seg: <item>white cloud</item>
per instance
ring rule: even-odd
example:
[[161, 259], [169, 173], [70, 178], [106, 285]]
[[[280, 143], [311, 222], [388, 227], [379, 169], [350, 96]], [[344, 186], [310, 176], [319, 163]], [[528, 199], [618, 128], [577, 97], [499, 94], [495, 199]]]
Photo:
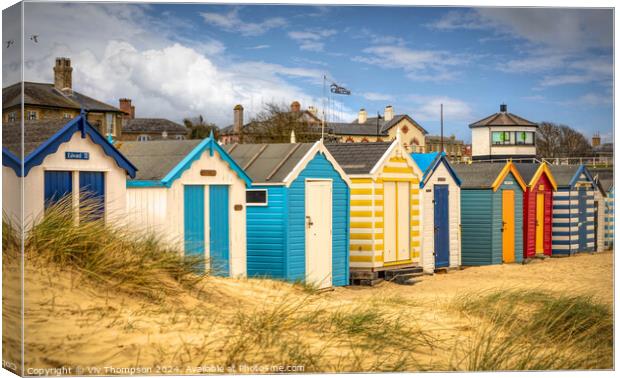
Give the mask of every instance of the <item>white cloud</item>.
[[250, 47], [248, 47], [245, 49], [252, 50], [258, 50], [270, 48], [270, 45], [266, 44], [262, 44], [254, 46]]
[[250, 22], [246, 20], [242, 20], [239, 15], [239, 8], [234, 8], [229, 12], [222, 13], [210, 12], [201, 12], [200, 14], [207, 25], [214, 25], [228, 32], [237, 32], [245, 36], [259, 36], [270, 30], [280, 28], [285, 26], [289, 23], [284, 18], [280, 17], [274, 17], [265, 19], [260, 22]]
[[299, 43], [299, 49], [307, 51], [320, 52], [324, 51], [325, 41], [328, 37], [337, 34], [337, 31], [333, 29], [325, 29], [323, 30], [316, 30], [294, 31], [289, 32], [288, 35], [290, 38]]
[[365, 92], [360, 94], [361, 96], [367, 100], [372, 101], [390, 101], [394, 99], [395, 98], [391, 95], [382, 93], [372, 92]]
[[120, 97], [132, 98], [138, 117], [162, 117], [181, 122], [181, 118], [201, 114], [222, 127], [232, 123], [232, 107], [242, 102], [248, 114], [246, 118], [259, 111], [263, 103], [272, 102], [290, 103], [294, 99], [305, 105], [320, 105], [321, 101], [308, 94], [302, 84], [321, 86], [323, 71], [262, 62], [229, 60], [224, 54], [225, 46], [217, 41], [197, 43], [186, 40], [173, 39], [164, 27], [152, 34], [157, 21], [148, 18], [143, 8], [118, 4], [71, 4], [33, 3], [28, 6], [27, 25], [41, 35], [40, 43], [26, 50], [25, 74], [28, 81], [52, 82], [52, 69], [55, 56], [66, 56], [72, 59], [74, 88], [78, 91], [116, 106]]
[[449, 53], [445, 51], [433, 50], [415, 50], [402, 46], [374, 46], [362, 50], [368, 55], [352, 57], [354, 61], [375, 65], [386, 68], [401, 69], [405, 71], [408, 78], [418, 81], [445, 81], [454, 79], [456, 75], [454, 68], [469, 62], [473, 57], [461, 54]]
[[414, 119], [422, 121], [439, 121], [441, 116], [441, 104], [443, 104], [444, 121], [453, 123], [456, 121], [465, 122], [469, 122], [473, 119], [472, 110], [469, 104], [462, 100], [446, 96], [429, 96], [411, 95], [408, 98], [413, 105], [413, 110], [411, 114]]

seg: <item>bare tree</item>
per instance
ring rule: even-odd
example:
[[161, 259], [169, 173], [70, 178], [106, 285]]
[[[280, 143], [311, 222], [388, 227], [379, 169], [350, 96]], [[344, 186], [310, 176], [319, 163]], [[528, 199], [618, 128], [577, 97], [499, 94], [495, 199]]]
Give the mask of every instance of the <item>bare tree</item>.
[[184, 125], [190, 130], [189, 139], [204, 139], [208, 137], [213, 130], [215, 139], [219, 138], [219, 128], [214, 124], [206, 121], [202, 115], [197, 116], [199, 117], [185, 118], [183, 121]]
[[296, 142], [313, 142], [321, 139], [321, 124], [314, 118], [305, 111], [291, 111], [285, 104], [267, 103], [262, 111], [252, 118], [249, 124], [244, 131], [244, 143], [289, 143], [291, 138], [291, 132], [294, 131]]
[[592, 148], [587, 139], [580, 133], [567, 125], [557, 124], [550, 122], [542, 122], [537, 130], [536, 141], [537, 152], [539, 156], [552, 158], [555, 157], [583, 157], [592, 155]]

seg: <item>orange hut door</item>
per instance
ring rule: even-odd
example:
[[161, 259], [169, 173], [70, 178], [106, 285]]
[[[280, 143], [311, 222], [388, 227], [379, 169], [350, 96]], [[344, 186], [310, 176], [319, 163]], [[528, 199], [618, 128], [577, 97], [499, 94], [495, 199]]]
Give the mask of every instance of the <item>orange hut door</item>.
[[514, 212], [514, 190], [502, 190], [502, 219], [503, 223], [502, 234], [502, 241], [503, 263], [510, 263], [515, 261], [515, 227], [514, 223], [515, 219]]
[[544, 193], [537, 193], [536, 200], [536, 225], [535, 248], [536, 254], [543, 254], [544, 252], [543, 242], [544, 236]]

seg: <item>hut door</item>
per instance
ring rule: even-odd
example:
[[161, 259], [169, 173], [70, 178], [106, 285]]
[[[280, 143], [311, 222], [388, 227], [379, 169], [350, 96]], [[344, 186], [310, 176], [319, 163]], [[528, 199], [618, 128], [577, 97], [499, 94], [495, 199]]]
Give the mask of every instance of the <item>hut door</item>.
[[448, 185], [434, 185], [434, 234], [435, 256], [435, 267], [449, 267], [449, 198]]
[[384, 182], [384, 196], [383, 194], [384, 203], [384, 263], [389, 263], [397, 261], [397, 250], [396, 243], [397, 233], [396, 208], [397, 204], [396, 191], [396, 182]]
[[306, 282], [314, 284], [319, 288], [332, 287], [332, 185], [331, 181], [307, 181], [305, 188], [306, 198], [305, 211], [306, 225], [305, 229], [306, 247], [306, 272], [305, 276]]
[[209, 258], [212, 272], [218, 275], [225, 276], [229, 276], [229, 223], [229, 187], [226, 185], [209, 185]]
[[587, 250], [587, 241], [588, 237], [587, 224], [587, 204], [586, 187], [580, 187], [578, 191], [578, 209], [579, 213], [578, 218], [578, 240], [579, 252], [583, 252]]
[[103, 218], [105, 207], [105, 181], [103, 172], [93, 172], [81, 171], [79, 174], [80, 201], [81, 209], [80, 220], [94, 220]]
[[186, 256], [195, 256], [200, 258], [200, 262], [197, 266], [197, 270], [203, 274], [205, 267], [204, 263], [205, 251], [205, 197], [203, 185], [184, 185], [184, 250]]
[[410, 221], [410, 216], [411, 210], [410, 201], [411, 195], [409, 182], [396, 182], [397, 196], [397, 236], [397, 260], [400, 261], [410, 260], [410, 244], [411, 246], [410, 237], [411, 232]]
[[537, 193], [536, 198], [536, 225], [535, 246], [536, 254], [543, 254], [544, 250], [543, 244], [544, 234], [544, 227], [545, 221], [544, 217], [545, 193]]
[[503, 262], [507, 263], [514, 262], [515, 258], [515, 252], [514, 248], [515, 244], [515, 230], [514, 221], [515, 217], [514, 210], [514, 190], [503, 190], [502, 193], [502, 242]]
[[72, 171], [44, 171], [44, 208], [47, 209], [48, 207], [53, 205], [66, 196], [70, 196], [72, 192]]

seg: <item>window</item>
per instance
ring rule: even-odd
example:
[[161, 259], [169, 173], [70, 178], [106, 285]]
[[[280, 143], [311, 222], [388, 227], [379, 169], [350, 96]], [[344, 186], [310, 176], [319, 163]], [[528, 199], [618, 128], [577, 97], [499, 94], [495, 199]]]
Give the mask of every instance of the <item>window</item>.
[[267, 190], [246, 190], [246, 204], [249, 206], [267, 206]]
[[354, 142], [353, 138], [349, 137], [346, 139], [346, 143], [354, 143]]
[[73, 118], [71, 114], [69, 113], [63, 113], [63, 118], [65, 119], [69, 119]]
[[8, 115], [8, 122], [15, 122], [17, 119], [17, 113], [15, 112], [10, 112]]
[[516, 132], [516, 144], [531, 145], [535, 144], [534, 143], [534, 132]]
[[493, 145], [499, 145], [514, 144], [513, 140], [512, 139], [513, 132], [503, 131], [499, 131], [497, 132], [493, 132], [492, 135], [492, 140]]
[[370, 141], [366, 138], [364, 138], [360, 141], [363, 143], [367, 143]]
[[143, 142], [144, 141], [148, 141], [150, 140], [150, 136], [148, 135], [140, 135], [137, 137], [137, 141]]
[[111, 134], [111, 135], [115, 135], [114, 130], [114, 114], [110, 113], [106, 113], [106, 135]]
[[177, 140], [184, 140], [185, 138], [185, 136], [183, 135], [176, 135], [175, 138]]
[[27, 111], [27, 115], [26, 119], [29, 120], [36, 120], [37, 118], [37, 112], [35, 111]]
[[534, 145], [534, 132], [518, 131], [498, 131], [492, 133], [492, 145]]

